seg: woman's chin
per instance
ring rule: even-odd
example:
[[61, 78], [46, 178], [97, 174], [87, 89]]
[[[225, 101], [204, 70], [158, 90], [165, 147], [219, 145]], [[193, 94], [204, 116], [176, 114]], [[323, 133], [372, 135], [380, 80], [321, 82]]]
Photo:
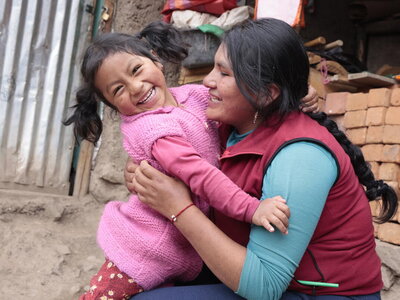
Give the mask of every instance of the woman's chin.
[[220, 121], [220, 116], [221, 118], [220, 112], [219, 114], [216, 110], [208, 108], [206, 111], [206, 115], [209, 120], [218, 121]]

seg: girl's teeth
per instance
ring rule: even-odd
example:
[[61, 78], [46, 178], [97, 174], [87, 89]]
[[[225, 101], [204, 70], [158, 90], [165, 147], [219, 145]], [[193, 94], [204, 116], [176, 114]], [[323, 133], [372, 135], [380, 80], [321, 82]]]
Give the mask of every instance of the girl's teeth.
[[154, 88], [152, 88], [148, 93], [144, 99], [143, 101], [138, 102], [138, 104], [143, 104], [145, 103], [150, 99], [153, 94], [154, 90]]

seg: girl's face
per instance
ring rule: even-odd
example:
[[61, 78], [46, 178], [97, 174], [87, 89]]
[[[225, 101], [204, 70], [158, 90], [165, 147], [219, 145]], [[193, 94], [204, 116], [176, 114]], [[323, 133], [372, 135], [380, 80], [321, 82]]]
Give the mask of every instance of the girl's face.
[[204, 85], [210, 89], [209, 91], [211, 96], [206, 113], [208, 118], [217, 121], [234, 126], [240, 134], [247, 132], [255, 128], [256, 126], [253, 122], [255, 114], [255, 110], [252, 106], [241, 93], [236, 83], [234, 75], [231, 66], [230, 61], [228, 60], [225, 46], [222, 43], [215, 54], [214, 66], [213, 70], [205, 77], [203, 81]]
[[155, 62], [148, 58], [124, 52], [118, 52], [107, 57], [103, 62], [95, 76], [95, 85], [106, 99], [109, 102], [116, 107], [121, 114], [126, 115], [132, 115], [166, 106], [176, 106], [176, 102], [172, 95], [167, 88], [165, 78], [162, 71], [162, 66], [160, 62]]

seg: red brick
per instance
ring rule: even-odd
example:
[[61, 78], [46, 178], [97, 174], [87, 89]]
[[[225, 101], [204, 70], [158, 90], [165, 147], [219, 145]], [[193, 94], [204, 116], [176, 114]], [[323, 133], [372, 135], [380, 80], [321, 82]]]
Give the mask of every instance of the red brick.
[[346, 130], [346, 134], [352, 143], [357, 145], [361, 145], [365, 144], [366, 140], [367, 131], [367, 127], [364, 127], [360, 128], [350, 129]]
[[368, 97], [368, 107], [377, 107], [382, 106], [386, 107], [389, 106], [390, 100], [391, 90], [387, 88], [379, 88], [375, 89], [371, 89], [369, 92]]
[[380, 224], [378, 228], [378, 237], [381, 241], [388, 242], [393, 244], [400, 245], [400, 224], [387, 222], [389, 223], [381, 224]]
[[366, 142], [367, 144], [382, 143], [383, 139], [383, 134], [384, 126], [369, 126], [367, 130]]
[[400, 106], [400, 88], [396, 88], [392, 90], [391, 98], [390, 100], [390, 104], [394, 106]]
[[364, 127], [365, 125], [366, 116], [367, 112], [366, 110], [358, 110], [354, 111], [349, 111], [345, 113], [344, 118], [344, 125], [346, 129], [353, 128]]
[[367, 108], [368, 106], [368, 94], [364, 93], [349, 93], [347, 99], [346, 106], [346, 110], [348, 111], [363, 110]]
[[383, 162], [393, 162], [400, 163], [400, 145], [384, 145], [383, 147], [381, 159], [380, 161]]
[[324, 112], [329, 115], [340, 115], [345, 113], [346, 111], [346, 106], [347, 98], [349, 94], [348, 92], [339, 92], [337, 93], [329, 93], [327, 94], [325, 103]]
[[384, 146], [381, 144], [368, 144], [370, 145], [365, 145], [362, 147], [361, 148], [363, 154], [366, 161], [372, 162], [376, 162], [381, 160], [382, 153], [383, 149]]
[[366, 120], [365, 122], [367, 126], [374, 125], [383, 125], [385, 120], [385, 117], [387, 109], [386, 107], [372, 107], [367, 109]]
[[334, 116], [329, 116], [329, 118], [335, 122], [340, 130], [344, 132], [345, 130], [346, 132], [346, 129], [344, 125], [344, 115], [336, 115]]
[[400, 178], [400, 165], [396, 163], [383, 163], [380, 165], [379, 172], [379, 179], [386, 181], [396, 181], [398, 182]]
[[400, 125], [386, 125], [384, 126], [383, 137], [383, 143], [392, 144], [400, 144]]
[[369, 162], [370, 166], [370, 168], [372, 172], [373, 173], [375, 178], [379, 178], [379, 170], [380, 164], [377, 162]]
[[386, 113], [385, 122], [386, 124], [395, 125], [400, 125], [400, 106], [396, 107], [392, 106], [394, 107], [389, 107]]

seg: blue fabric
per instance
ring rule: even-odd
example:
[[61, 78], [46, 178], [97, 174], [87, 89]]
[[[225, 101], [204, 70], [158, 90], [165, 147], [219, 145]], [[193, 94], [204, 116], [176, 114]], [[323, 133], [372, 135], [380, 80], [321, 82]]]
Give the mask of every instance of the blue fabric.
[[200, 300], [213, 300], [230, 299], [234, 300], [245, 299], [235, 294], [232, 290], [231, 290], [222, 284], [215, 284], [211, 285], [205, 285], [187, 286], [173, 287], [161, 288], [141, 293], [131, 298], [133, 300]]
[[281, 300], [379, 300], [381, 299], [380, 294], [380, 292], [379, 292], [372, 294], [367, 295], [351, 296], [347, 296], [327, 295], [315, 296], [299, 293], [288, 291], [282, 295], [282, 296]]

